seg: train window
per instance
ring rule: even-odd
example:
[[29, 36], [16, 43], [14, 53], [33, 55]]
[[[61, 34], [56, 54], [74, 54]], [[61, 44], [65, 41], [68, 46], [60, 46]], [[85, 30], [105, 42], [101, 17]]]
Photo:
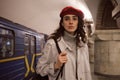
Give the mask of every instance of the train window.
[[0, 29], [0, 58], [4, 58], [13, 56], [14, 52], [14, 35], [12, 31], [10, 30], [5, 29], [1, 28]]
[[29, 54], [30, 52], [29, 53], [30, 44], [29, 39], [29, 35], [26, 35], [24, 41], [25, 41], [24, 46], [25, 44], [25, 54]]
[[24, 42], [25, 48], [25, 54], [28, 54], [26, 55], [35, 53], [35, 37], [27, 34], [24, 39], [25, 44]]
[[31, 54], [34, 54], [35, 52], [35, 37], [33, 36], [31, 36], [31, 42], [30, 40], [31, 44]]

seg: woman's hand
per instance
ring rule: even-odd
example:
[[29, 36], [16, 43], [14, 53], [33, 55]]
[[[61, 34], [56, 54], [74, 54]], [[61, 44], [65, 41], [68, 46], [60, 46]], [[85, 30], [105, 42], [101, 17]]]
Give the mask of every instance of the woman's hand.
[[63, 52], [58, 55], [58, 59], [56, 63], [55, 64], [55, 69], [59, 69], [63, 64], [67, 62], [67, 53], [65, 52]]

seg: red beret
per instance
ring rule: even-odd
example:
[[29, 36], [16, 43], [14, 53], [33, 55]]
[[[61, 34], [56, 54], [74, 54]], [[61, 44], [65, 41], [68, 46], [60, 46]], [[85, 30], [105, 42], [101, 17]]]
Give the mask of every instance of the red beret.
[[84, 17], [84, 15], [82, 11], [71, 6], [66, 6], [68, 7], [63, 8], [60, 14], [60, 17], [62, 17], [68, 14], [72, 14], [78, 16], [83, 19]]

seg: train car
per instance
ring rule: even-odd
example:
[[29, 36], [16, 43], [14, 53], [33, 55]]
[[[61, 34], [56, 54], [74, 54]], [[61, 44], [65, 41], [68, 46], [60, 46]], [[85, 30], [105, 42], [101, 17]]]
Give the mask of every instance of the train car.
[[39, 33], [36, 31], [19, 24], [11, 21], [11, 20], [6, 19], [2, 17], [0, 17], [0, 80], [29, 80], [31, 77], [32, 73], [36, 72], [35, 71], [35, 67], [39, 57], [42, 55], [41, 51], [45, 43], [46, 34]]

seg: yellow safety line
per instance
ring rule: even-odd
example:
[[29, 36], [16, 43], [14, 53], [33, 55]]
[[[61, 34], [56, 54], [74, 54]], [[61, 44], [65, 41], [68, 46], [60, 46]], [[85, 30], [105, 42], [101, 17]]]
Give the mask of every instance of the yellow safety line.
[[43, 54], [41, 53], [37, 53], [36, 56], [41, 56]]
[[35, 54], [33, 54], [32, 58], [31, 69], [32, 72], [36, 72], [35, 71], [33, 67], [35, 58]]
[[32, 72], [35, 72], [35, 69], [33, 67], [35, 59], [35, 56], [41, 56], [43, 54], [41, 53], [36, 53], [38, 54], [33, 54], [32, 58], [31, 69]]
[[25, 56], [25, 62], [27, 70], [25, 74], [25, 77], [27, 77], [30, 71], [30, 68], [28, 62], [27, 56]]
[[21, 59], [25, 58], [25, 56], [19, 56], [21, 57], [16, 57], [5, 59], [0, 60], [0, 63], [7, 62], [8, 62]]

